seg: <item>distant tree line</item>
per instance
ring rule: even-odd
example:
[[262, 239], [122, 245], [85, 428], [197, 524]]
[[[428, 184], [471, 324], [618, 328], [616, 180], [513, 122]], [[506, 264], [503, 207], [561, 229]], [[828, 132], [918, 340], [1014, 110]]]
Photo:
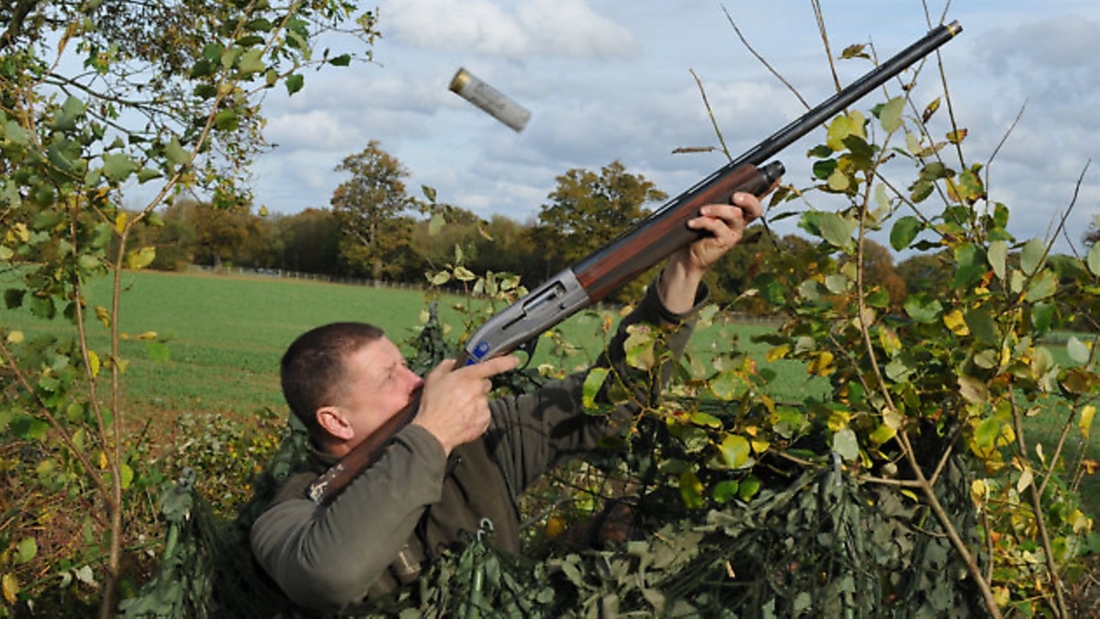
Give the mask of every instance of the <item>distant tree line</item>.
[[[259, 214], [249, 205], [227, 208], [189, 198], [178, 199], [162, 210], [161, 216], [141, 231], [143, 244], [156, 246], [155, 269], [180, 270], [192, 265], [273, 269], [418, 284], [425, 283], [432, 272], [459, 263], [475, 272], [517, 273], [529, 288], [586, 256], [631, 227], [668, 197], [643, 175], [630, 173], [616, 160], [597, 171], [572, 169], [561, 175], [535, 218], [523, 222], [498, 214], [486, 220], [461, 207], [437, 201], [434, 189], [422, 187], [422, 197], [411, 196], [404, 182], [410, 172], [374, 140], [362, 152], [346, 157], [336, 169], [352, 176], [336, 188], [327, 207], [313, 207], [294, 214]], [[784, 304], [785, 293], [806, 279], [818, 260], [829, 260], [817, 245], [797, 235], [778, 236], [764, 226], [751, 228], [753, 236], [730, 252], [708, 275], [713, 301], [747, 313], [769, 314]], [[931, 254], [917, 254], [896, 264], [891, 249], [867, 239], [863, 248], [867, 283], [878, 288], [894, 308], [912, 293], [938, 294], [952, 280], [949, 259]], [[618, 300], [634, 298], [648, 278], [642, 277], [619, 293]], [[1085, 237], [1086, 244], [1095, 243], [1098, 235], [1094, 227]], [[757, 291], [751, 296], [740, 296], [749, 288]]]

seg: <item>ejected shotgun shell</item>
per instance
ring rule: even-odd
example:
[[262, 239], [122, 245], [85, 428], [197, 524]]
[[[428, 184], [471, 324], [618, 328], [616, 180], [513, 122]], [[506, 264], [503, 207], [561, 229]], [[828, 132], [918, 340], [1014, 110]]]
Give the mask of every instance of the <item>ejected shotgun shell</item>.
[[519, 133], [526, 125], [531, 115], [529, 111], [461, 67], [451, 81], [449, 89], [511, 128]]

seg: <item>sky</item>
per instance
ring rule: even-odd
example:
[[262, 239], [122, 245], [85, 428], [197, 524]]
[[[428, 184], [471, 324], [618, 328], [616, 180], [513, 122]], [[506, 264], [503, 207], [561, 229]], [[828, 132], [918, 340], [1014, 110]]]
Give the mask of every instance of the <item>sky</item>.
[[[738, 39], [732, 20], [751, 46], [813, 106], [836, 91], [810, 0], [638, 1], [534, 0], [520, 3], [495, 0], [407, 0], [379, 3], [381, 37], [373, 48], [374, 63], [307, 73], [305, 88], [291, 98], [277, 92], [266, 100], [267, 137], [277, 148], [257, 159], [252, 180], [256, 204], [278, 214], [328, 207], [333, 190], [348, 177], [334, 168], [374, 139], [409, 170], [408, 193], [420, 197], [422, 184], [435, 188], [439, 201], [463, 207], [486, 219], [498, 213], [521, 222], [534, 221], [560, 175], [575, 167], [596, 171], [616, 160], [673, 197], [728, 162], [722, 152], [674, 154], [676, 148], [716, 146], [719, 142], [694, 74], [699, 79], [722, 136], [733, 157], [749, 149], [805, 112], [803, 105]], [[1100, 0], [894, 1], [822, 0], [822, 13], [834, 57], [849, 44], [870, 43], [883, 60], [925, 35], [932, 25], [957, 19], [964, 31], [939, 50], [955, 119], [968, 133], [962, 147], [968, 163], [987, 162], [989, 196], [1011, 208], [1010, 231], [1022, 240], [1048, 236], [1075, 200], [1056, 251], [1081, 251], [1081, 237], [1100, 214]], [[526, 128], [517, 133], [448, 90], [449, 81], [461, 66], [532, 112]], [[790, 183], [801, 188], [811, 184], [808, 149], [824, 140], [820, 129], [779, 154]], [[943, 93], [935, 66], [928, 66], [913, 96], [921, 108]], [[845, 85], [872, 68], [867, 61], [838, 62], [839, 79]], [[809, 208], [835, 208], [836, 204], [816, 195], [809, 203], [790, 203], [769, 212], [769, 217]], [[799, 233], [795, 217], [781, 217], [772, 224], [779, 233]], [[853, 107], [865, 111], [886, 99], [876, 91]], [[946, 104], [934, 119], [941, 138], [948, 129]]]

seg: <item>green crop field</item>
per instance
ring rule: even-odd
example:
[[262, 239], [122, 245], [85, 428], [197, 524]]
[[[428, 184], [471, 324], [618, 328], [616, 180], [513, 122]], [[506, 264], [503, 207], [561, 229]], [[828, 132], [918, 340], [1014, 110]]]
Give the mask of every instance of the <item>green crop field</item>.
[[[132, 361], [127, 371], [127, 394], [136, 413], [151, 415], [185, 412], [250, 412], [265, 407], [282, 408], [278, 383], [278, 360], [289, 343], [305, 330], [331, 321], [358, 320], [377, 324], [408, 351], [429, 300], [423, 292], [288, 279], [149, 272], [125, 273], [121, 327], [132, 338], [124, 342], [122, 356]], [[581, 313], [561, 325], [565, 340], [579, 347], [569, 358], [571, 366], [586, 364], [602, 347], [597, 318]], [[768, 331], [768, 326], [720, 326], [692, 339], [692, 349], [701, 354], [717, 342], [735, 339], [744, 350], [762, 355], [766, 347], [750, 342], [752, 335]], [[27, 310], [3, 310], [0, 319], [7, 328], [25, 331], [28, 335], [73, 332], [74, 328], [63, 320], [45, 321], [34, 318]], [[783, 398], [801, 397], [811, 385], [800, 372], [784, 372], [779, 362], [775, 388]], [[153, 361], [137, 335], [154, 331], [170, 351], [168, 361]], [[109, 305], [109, 280], [95, 282], [88, 295], [88, 306]], [[442, 322], [460, 329], [462, 317], [450, 306], [461, 301], [456, 297], [440, 301]], [[104, 328], [88, 313], [93, 345], [104, 352], [108, 341]], [[550, 345], [542, 342], [532, 362], [536, 364], [548, 358]]]

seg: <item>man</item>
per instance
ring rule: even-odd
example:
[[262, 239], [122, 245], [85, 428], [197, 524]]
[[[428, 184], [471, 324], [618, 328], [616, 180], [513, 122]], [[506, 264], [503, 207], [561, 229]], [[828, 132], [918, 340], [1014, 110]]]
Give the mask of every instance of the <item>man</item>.
[[[437, 551], [491, 521], [494, 542], [503, 552], [520, 552], [517, 500], [525, 488], [550, 467], [594, 447], [611, 430], [607, 418], [585, 415], [581, 401], [585, 371], [550, 383], [532, 393], [489, 401], [490, 377], [516, 368], [517, 359], [509, 355], [455, 370], [453, 360], [444, 361], [422, 379], [407, 368], [399, 350], [375, 327], [358, 323], [337, 323], [308, 331], [292, 344], [282, 360], [283, 392], [291, 409], [310, 429], [315, 469], [292, 476], [251, 530], [251, 544], [257, 560], [294, 603], [310, 609], [329, 611], [385, 594], [404, 582], [411, 582]], [[746, 225], [763, 213], [758, 198], [738, 192], [730, 205], [708, 204], [687, 225], [706, 234], [672, 256], [636, 310], [624, 318], [598, 365], [622, 369], [626, 326], [644, 321], [669, 333], [666, 342], [674, 357], [680, 354], [690, 334], [692, 315], [706, 298], [703, 273], [741, 239]], [[330, 504], [321, 507], [306, 498], [306, 488], [318, 475], [409, 404], [420, 390], [419, 410], [410, 424], [400, 431], [378, 461], [349, 484]]]

